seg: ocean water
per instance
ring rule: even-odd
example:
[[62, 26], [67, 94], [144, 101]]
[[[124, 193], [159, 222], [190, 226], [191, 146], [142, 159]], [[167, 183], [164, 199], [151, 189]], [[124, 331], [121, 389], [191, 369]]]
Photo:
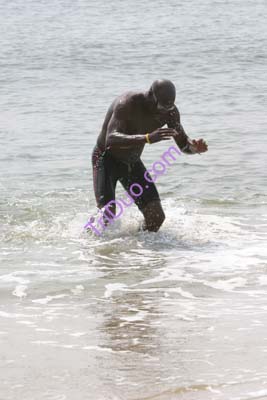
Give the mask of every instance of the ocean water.
[[[0, 166], [1, 170], [0, 193], [0, 359], [1, 373], [0, 400], [49, 400], [238, 400], [267, 399], [267, 204], [266, 65], [267, 57], [266, 0], [143, 1], [70, 1], [0, 0]], [[128, 90], [147, 90], [155, 78], [170, 78], [177, 86], [177, 103], [184, 128], [191, 138], [203, 138], [209, 143], [209, 151], [203, 155], [180, 156], [156, 182], [167, 218], [159, 233], [138, 232], [142, 217], [135, 206], [128, 208], [120, 219], [100, 237], [84, 232], [83, 225], [96, 211], [92, 182], [91, 153], [107, 110], [114, 97]], [[169, 147], [170, 141], [145, 147], [142, 159], [148, 168]], [[118, 186], [118, 196], [124, 193]]]

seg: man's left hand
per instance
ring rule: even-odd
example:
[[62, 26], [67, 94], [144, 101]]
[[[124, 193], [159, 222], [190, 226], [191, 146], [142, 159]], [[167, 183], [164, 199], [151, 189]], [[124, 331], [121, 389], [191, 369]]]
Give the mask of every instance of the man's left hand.
[[191, 145], [197, 153], [203, 153], [207, 151], [208, 150], [208, 146], [204, 140], [203, 139], [200, 139], [196, 140], [192, 140]]

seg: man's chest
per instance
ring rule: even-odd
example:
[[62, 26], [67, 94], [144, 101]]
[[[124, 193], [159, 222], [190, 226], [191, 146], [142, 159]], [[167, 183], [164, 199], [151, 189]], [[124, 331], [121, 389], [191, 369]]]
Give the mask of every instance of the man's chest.
[[140, 113], [139, 113], [135, 115], [135, 117], [130, 119], [127, 124], [130, 131], [137, 134], [145, 134], [145, 133], [154, 131], [154, 130], [162, 127], [167, 123], [166, 118], [162, 117], [157, 117]]

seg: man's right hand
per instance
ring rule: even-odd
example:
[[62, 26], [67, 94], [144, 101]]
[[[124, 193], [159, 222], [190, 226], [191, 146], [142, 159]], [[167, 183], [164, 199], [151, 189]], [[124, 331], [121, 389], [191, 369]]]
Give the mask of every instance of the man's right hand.
[[177, 131], [175, 129], [169, 128], [159, 128], [149, 134], [149, 140], [151, 144], [154, 143], [164, 140], [168, 140], [177, 135], [178, 135]]

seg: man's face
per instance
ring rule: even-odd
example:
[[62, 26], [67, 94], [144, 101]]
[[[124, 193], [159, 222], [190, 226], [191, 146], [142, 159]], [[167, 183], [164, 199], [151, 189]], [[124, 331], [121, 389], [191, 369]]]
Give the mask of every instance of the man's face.
[[175, 107], [175, 106], [174, 102], [175, 98], [168, 96], [160, 96], [159, 100], [153, 92], [153, 98], [156, 106], [157, 112], [157, 114], [164, 115], [168, 113], [174, 109]]

